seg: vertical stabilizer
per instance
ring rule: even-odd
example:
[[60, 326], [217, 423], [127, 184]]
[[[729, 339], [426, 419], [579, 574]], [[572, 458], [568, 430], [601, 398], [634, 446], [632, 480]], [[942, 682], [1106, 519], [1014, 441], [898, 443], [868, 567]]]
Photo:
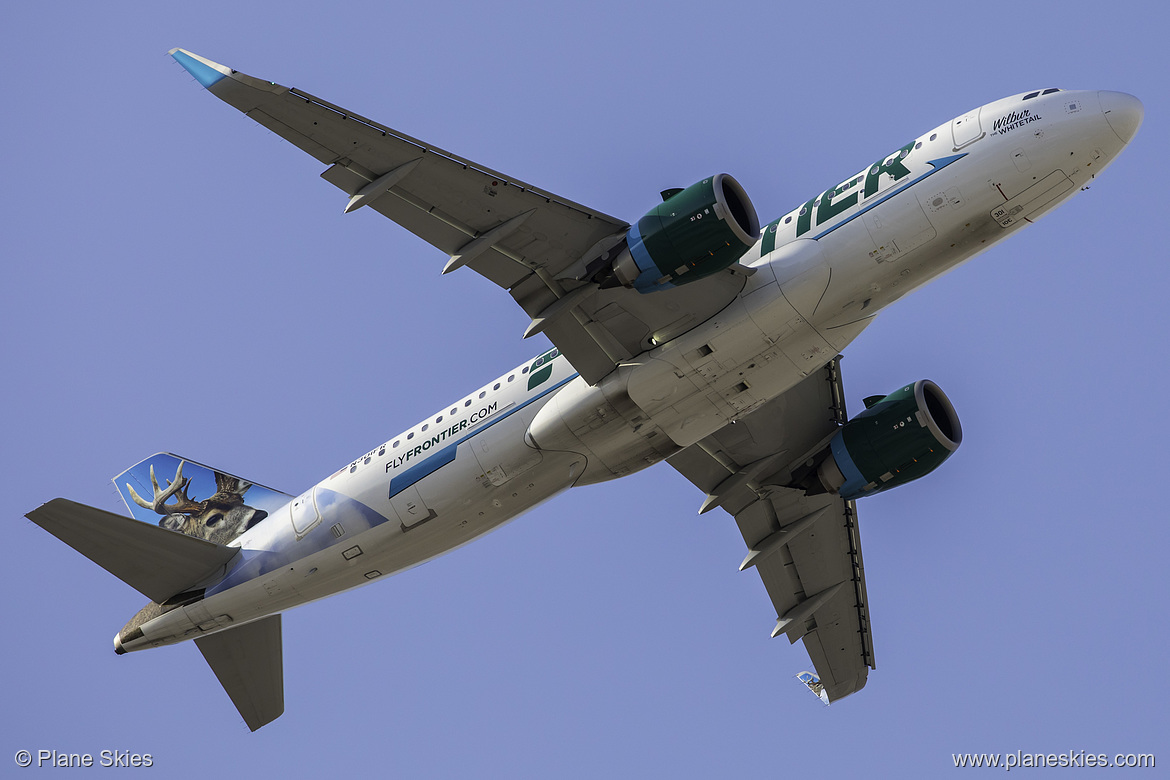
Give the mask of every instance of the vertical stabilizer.
[[158, 453], [133, 466], [114, 478], [114, 483], [131, 513], [136, 519], [187, 535], [222, 545], [229, 544], [257, 523], [286, 504], [291, 496], [217, 469], [168, 453]]

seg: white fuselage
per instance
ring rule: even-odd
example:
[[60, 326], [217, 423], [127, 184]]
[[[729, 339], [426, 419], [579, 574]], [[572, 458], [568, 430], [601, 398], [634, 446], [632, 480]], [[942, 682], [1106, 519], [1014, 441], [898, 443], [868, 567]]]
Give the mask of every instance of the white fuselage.
[[554, 350], [462, 398], [333, 474], [245, 533], [234, 545], [243, 548], [238, 565], [221, 582], [209, 583], [204, 600], [169, 611], [141, 626], [143, 637], [123, 646], [127, 651], [177, 642], [251, 621], [407, 569], [469, 542], [571, 486], [613, 479], [649, 466], [711, 434], [781, 394], [841, 352], [885, 306], [1010, 235], [1080, 190], [1124, 148], [1137, 124], [1126, 130], [1130, 105], [1120, 93], [1053, 91], [1033, 96], [1018, 95], [978, 108], [929, 132], [768, 225], [740, 263], [756, 270], [738, 297], [711, 319], [623, 364], [595, 386], [588, 386]]

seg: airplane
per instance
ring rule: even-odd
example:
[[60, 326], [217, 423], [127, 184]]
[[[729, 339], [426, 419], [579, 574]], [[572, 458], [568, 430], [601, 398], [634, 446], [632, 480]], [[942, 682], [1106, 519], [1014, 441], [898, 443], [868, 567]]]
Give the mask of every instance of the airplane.
[[778, 615], [771, 635], [802, 640], [815, 671], [796, 675], [826, 705], [862, 689], [875, 665], [856, 501], [927, 475], [959, 447], [963, 432], [954, 407], [938, 385], [923, 379], [863, 400], [866, 408], [851, 418], [845, 408], [839, 356], [886, 306], [1012, 235], [1085, 188], [1132, 140], [1144, 119], [1141, 101], [1123, 92], [1048, 88], [1024, 92], [972, 109], [906, 143], [763, 225], [741, 184], [727, 173], [661, 192], [661, 201], [632, 224], [529, 185], [301, 91], [258, 79], [179, 48], [169, 52], [206, 90], [319, 160], [324, 180], [346, 193], [345, 213], [368, 206], [446, 253], [445, 274], [467, 268], [507, 291], [532, 320], [522, 337], [543, 333], [554, 347], [461, 397], [294, 496], [170, 453], [155, 454], [114, 477], [131, 517], [57, 498], [28, 513], [29, 518], [139, 591], [150, 600], [113, 638], [119, 655], [192, 639], [253, 732], [284, 713], [281, 612], [406, 570], [466, 544], [571, 487], [617, 479], [665, 460], [704, 493], [698, 512], [721, 509], [734, 517], [748, 549], [740, 570], [755, 569]]

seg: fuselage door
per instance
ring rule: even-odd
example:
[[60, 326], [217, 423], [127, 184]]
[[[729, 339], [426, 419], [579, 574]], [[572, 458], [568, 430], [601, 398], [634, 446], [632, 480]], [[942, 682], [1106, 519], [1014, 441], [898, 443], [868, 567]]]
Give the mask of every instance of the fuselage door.
[[311, 489], [293, 500], [290, 507], [291, 517], [294, 530], [298, 539], [302, 537], [314, 526], [318, 523], [320, 519], [313, 496], [314, 489]]
[[422, 498], [417, 487], [413, 485], [395, 494], [390, 499], [391, 505], [401, 521], [402, 530], [407, 530], [437, 516], [436, 512], [427, 505]]
[[981, 127], [980, 116], [981, 108], [976, 108], [960, 117], [955, 118], [951, 124], [954, 143], [954, 150], [957, 151], [973, 143], [983, 137], [984, 133]]

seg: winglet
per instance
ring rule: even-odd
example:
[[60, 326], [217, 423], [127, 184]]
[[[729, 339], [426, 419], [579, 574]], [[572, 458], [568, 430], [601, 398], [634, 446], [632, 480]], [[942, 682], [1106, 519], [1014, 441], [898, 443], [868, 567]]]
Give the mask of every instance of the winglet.
[[824, 686], [817, 675], [809, 671], [803, 671], [796, 675], [798, 680], [808, 687], [811, 692], [820, 699], [825, 706], [830, 706], [829, 698]]
[[232, 70], [225, 66], [194, 54], [180, 48], [176, 48], [167, 52], [181, 65], [205, 88], [209, 88], [227, 76], [231, 76]]

